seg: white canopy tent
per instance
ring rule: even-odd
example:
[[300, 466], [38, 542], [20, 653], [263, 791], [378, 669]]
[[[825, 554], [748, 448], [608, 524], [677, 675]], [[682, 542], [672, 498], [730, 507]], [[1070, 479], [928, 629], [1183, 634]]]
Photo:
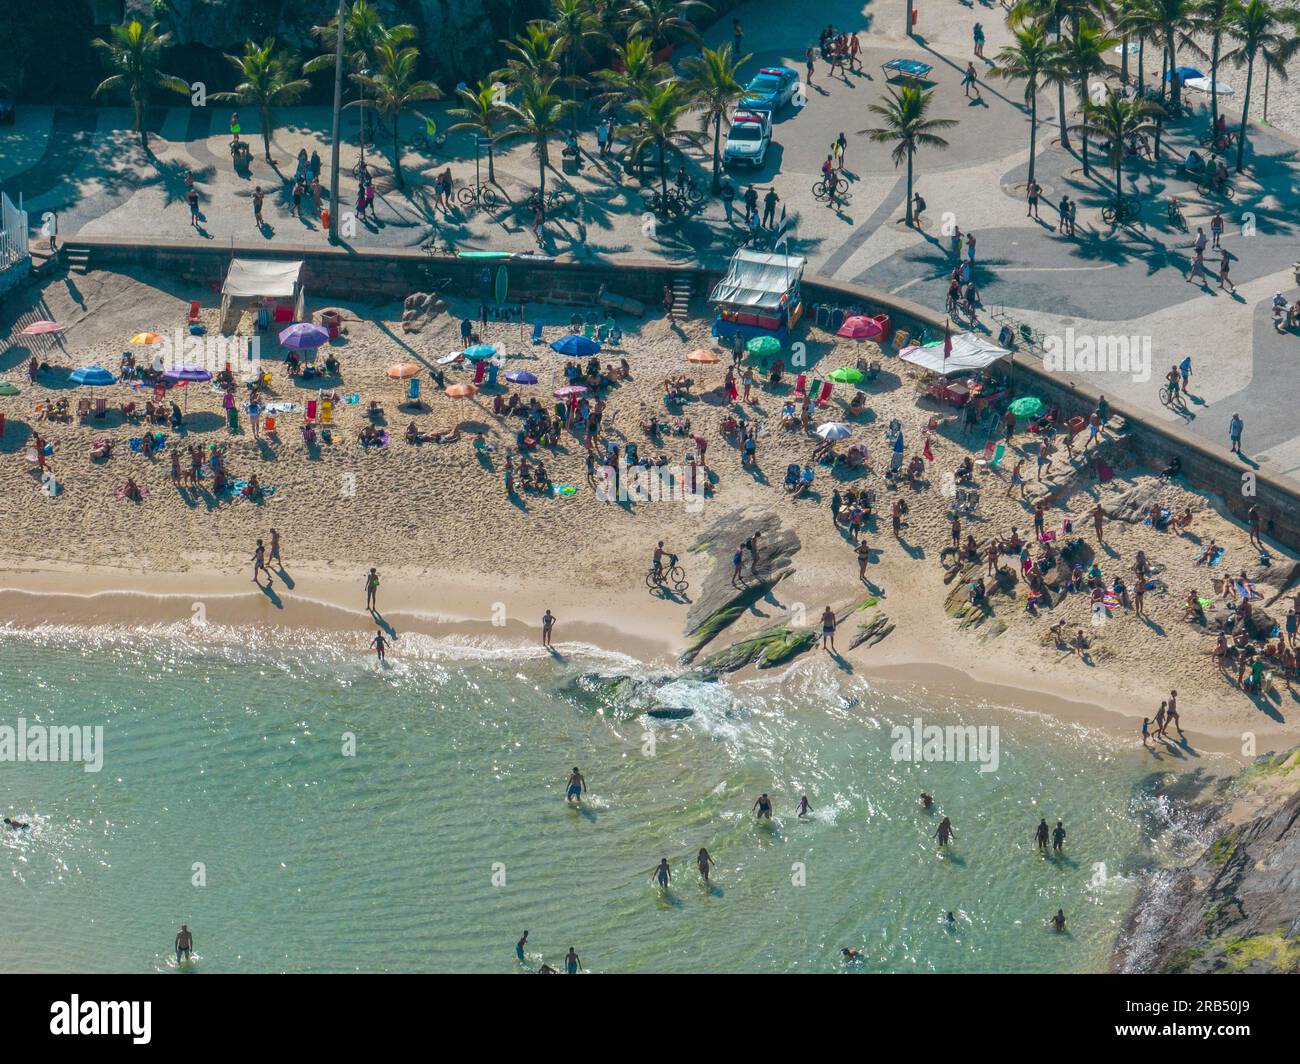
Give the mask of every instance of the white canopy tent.
[[931, 347], [910, 346], [900, 351], [900, 359], [941, 375], [982, 370], [1001, 358], [1008, 357], [1010, 352], [983, 338], [970, 333], [961, 333], [951, 337], [951, 352], [945, 360], [942, 341]]
[[271, 299], [282, 300], [292, 304], [293, 320], [302, 320], [304, 313], [304, 292], [301, 278], [303, 261], [232, 259], [222, 290], [222, 332], [229, 332], [234, 324], [230, 318], [246, 304], [256, 300]]
[[802, 256], [764, 253], [740, 248], [731, 258], [726, 276], [715, 286], [710, 297], [710, 301], [737, 307], [750, 307], [769, 310], [779, 309], [788, 293], [800, 282], [806, 261]]

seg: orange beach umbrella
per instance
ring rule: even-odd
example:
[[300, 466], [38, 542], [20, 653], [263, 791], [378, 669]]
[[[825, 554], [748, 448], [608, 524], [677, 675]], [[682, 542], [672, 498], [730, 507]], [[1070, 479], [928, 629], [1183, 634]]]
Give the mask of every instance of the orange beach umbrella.
[[468, 384], [453, 384], [445, 388], [445, 394], [450, 397], [455, 398], [468, 398], [472, 397], [476, 394], [478, 389], [474, 385]]
[[396, 380], [403, 380], [411, 378], [417, 375], [420, 371], [420, 367], [412, 363], [399, 363], [391, 366], [387, 369], [386, 374], [388, 377]]
[[687, 356], [688, 361], [696, 363], [706, 363], [710, 364], [719, 362], [719, 357], [715, 354], [709, 351], [702, 349], [697, 349], [690, 352]]

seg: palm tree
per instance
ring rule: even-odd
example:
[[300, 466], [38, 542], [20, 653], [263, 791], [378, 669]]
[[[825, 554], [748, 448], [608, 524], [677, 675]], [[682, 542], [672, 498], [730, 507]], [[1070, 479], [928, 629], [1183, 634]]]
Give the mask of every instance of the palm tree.
[[[401, 167], [401, 149], [399, 125], [401, 115], [416, 102], [440, 98], [442, 94], [436, 85], [430, 82], [417, 80], [418, 50], [413, 47], [399, 48], [390, 42], [379, 45], [377, 55], [377, 70], [373, 75], [353, 74], [352, 79], [369, 92], [376, 110], [391, 121], [394, 154], [393, 161], [395, 182], [400, 187], [404, 187], [404, 178]], [[363, 98], [352, 105], [366, 105]]]
[[1257, 58], [1282, 80], [1286, 79], [1286, 64], [1300, 46], [1300, 13], [1293, 9], [1274, 9], [1264, 0], [1231, 0], [1225, 15], [1224, 30], [1235, 45], [1222, 59], [1239, 68], [1245, 65], [1247, 76], [1237, 147], [1236, 171], [1240, 173], [1244, 164], [1244, 151], [1255, 63]]
[[[355, 0], [346, 10], [343, 24], [344, 54], [350, 75], [365, 75], [375, 72], [379, 67], [379, 50], [382, 45], [400, 45], [414, 40], [419, 35], [416, 27], [407, 23], [389, 27], [384, 24], [376, 7], [366, 0]], [[334, 70], [338, 35], [338, 21], [337, 16], [325, 23], [311, 28], [310, 34], [317, 39], [324, 50], [322, 54], [307, 61], [303, 67], [304, 75]], [[361, 138], [364, 146], [369, 126], [364, 108], [362, 114], [363, 129]]]
[[526, 138], [532, 140], [539, 167], [539, 197], [544, 211], [546, 170], [549, 164], [549, 140], [561, 132], [561, 123], [570, 104], [555, 92], [557, 77], [541, 78], [525, 77], [518, 84], [516, 99], [503, 101], [500, 106], [508, 124], [497, 139]]
[[[1063, 49], [1064, 26], [1072, 11], [1072, 0], [1015, 0], [1007, 18], [1008, 25], [1014, 31], [1035, 23], [1054, 36], [1054, 44]], [[1058, 96], [1058, 118], [1061, 134], [1061, 146], [1070, 151], [1066, 114], [1065, 93], [1066, 79], [1057, 82]]]
[[654, 147], [657, 153], [662, 194], [667, 195], [666, 161], [670, 151], [680, 153], [683, 146], [700, 144], [703, 134], [679, 128], [680, 124], [692, 109], [692, 103], [678, 83], [670, 81], [651, 88], [644, 96], [631, 102], [629, 109], [633, 122], [621, 131], [629, 137], [631, 160], [641, 162], [647, 149]]
[[888, 95], [869, 105], [869, 110], [883, 119], [881, 126], [862, 131], [867, 133], [873, 142], [893, 145], [891, 158], [897, 167], [905, 158], [907, 165], [906, 208], [906, 224], [910, 227], [913, 223], [913, 160], [915, 152], [922, 147], [945, 149], [949, 144], [937, 132], [954, 127], [958, 123], [951, 119], [936, 119], [927, 117], [935, 90], [923, 90], [915, 86], [903, 86], [896, 89], [890, 89]]
[[[1108, 36], [1101, 25], [1089, 19], [1081, 19], [1063, 53], [1065, 65], [1076, 81], [1080, 112], [1089, 101], [1089, 79], [1095, 75], [1106, 76], [1117, 69], [1106, 58], [1106, 54], [1117, 42], [1116, 38]], [[1088, 139], [1086, 125], [1075, 127], [1082, 135], [1081, 158], [1084, 176], [1089, 176]]]
[[1197, 0], [1192, 13], [1192, 26], [1198, 34], [1209, 37], [1211, 44], [1209, 56], [1210, 61], [1212, 128], [1218, 123], [1218, 98], [1217, 75], [1221, 61], [1223, 30], [1223, 22], [1228, 6], [1228, 0]]
[[716, 49], [705, 48], [700, 56], [688, 59], [682, 65], [687, 77], [685, 91], [691, 102], [699, 111], [702, 130], [707, 131], [711, 124], [713, 128], [712, 171], [712, 191], [716, 195], [721, 189], [721, 164], [720, 137], [721, 123], [745, 91], [736, 76], [738, 66], [750, 59], [750, 55], [734, 60], [730, 44], [725, 44]]
[[1083, 120], [1078, 127], [1085, 143], [1090, 135], [1099, 141], [1108, 142], [1107, 159], [1113, 170], [1116, 210], [1123, 208], [1122, 182], [1125, 147], [1130, 138], [1155, 132], [1153, 117], [1160, 109], [1159, 105], [1148, 101], [1123, 98], [1113, 92], [1109, 92], [1104, 103], [1084, 102]]
[[1147, 42], [1154, 39], [1158, 33], [1152, 0], [1122, 0], [1116, 21], [1116, 27], [1124, 36], [1126, 42], [1125, 61], [1127, 61], [1127, 42], [1136, 38], [1138, 45], [1136, 89], [1136, 96], [1141, 99], [1144, 94], [1144, 72], [1145, 50]]
[[97, 86], [92, 95], [97, 97], [104, 92], [125, 87], [129, 92], [134, 116], [134, 127], [139, 133], [142, 147], [148, 152], [148, 134], [145, 123], [149, 98], [153, 89], [160, 88], [183, 94], [191, 92], [188, 82], [175, 75], [165, 73], [160, 69], [161, 52], [171, 44], [171, 33], [159, 32], [158, 23], [144, 24], [137, 19], [126, 23], [110, 27], [109, 40], [95, 39], [91, 46], [104, 53], [106, 62], [112, 73]]
[[624, 107], [632, 100], [640, 97], [650, 88], [668, 79], [673, 73], [669, 64], [655, 62], [653, 43], [646, 37], [632, 37], [623, 45], [614, 45], [615, 68], [600, 70], [594, 75], [603, 87], [599, 97], [603, 102], [603, 110], [610, 111]]
[[297, 68], [297, 57], [277, 55], [275, 37], [269, 37], [260, 44], [251, 41], [246, 42], [243, 56], [224, 55], [243, 79], [232, 92], [211, 93], [211, 99], [238, 103], [242, 106], [255, 108], [260, 116], [265, 160], [271, 161], [270, 148], [274, 125], [274, 108], [294, 103], [310, 88], [310, 81], [292, 76]]
[[632, 0], [622, 13], [624, 19], [628, 21], [628, 36], [647, 36], [658, 50], [669, 44], [685, 41], [697, 45], [701, 45], [701, 38], [696, 28], [687, 16], [691, 11], [710, 13], [713, 9], [701, 0]]
[[488, 182], [495, 183], [494, 164], [494, 144], [496, 137], [496, 127], [502, 119], [502, 109], [495, 84], [480, 80], [473, 89], [459, 88], [456, 93], [465, 105], [450, 110], [449, 115], [463, 120], [450, 127], [452, 131], [461, 130], [473, 130], [476, 136], [487, 142]]
[[1027, 183], [1033, 184], [1035, 174], [1038, 95], [1045, 86], [1062, 84], [1069, 75], [1061, 45], [1049, 41], [1046, 32], [1040, 25], [1032, 24], [1024, 28], [1013, 30], [1015, 43], [1001, 50], [996, 57], [993, 74], [998, 77], [1025, 81], [1024, 100], [1030, 111], [1030, 139]]
[[1205, 54], [1192, 36], [1196, 26], [1196, 0], [1150, 0], [1151, 8], [1150, 16], [1155, 34], [1164, 48], [1164, 59], [1172, 103], [1177, 107], [1180, 97], [1180, 80], [1171, 76], [1177, 68], [1177, 51], [1180, 43], [1200, 57]]
[[504, 42], [508, 55], [506, 66], [494, 72], [492, 76], [511, 84], [520, 84], [529, 79], [540, 81], [554, 80], [558, 78], [560, 70], [555, 43], [542, 25], [533, 22], [514, 41]]
[[571, 89], [570, 130], [573, 137], [577, 135], [577, 88], [585, 81], [577, 74], [577, 64], [591, 60], [590, 46], [603, 37], [603, 32], [589, 0], [553, 0], [552, 17], [540, 23], [554, 42], [554, 56], [563, 62], [566, 77]]

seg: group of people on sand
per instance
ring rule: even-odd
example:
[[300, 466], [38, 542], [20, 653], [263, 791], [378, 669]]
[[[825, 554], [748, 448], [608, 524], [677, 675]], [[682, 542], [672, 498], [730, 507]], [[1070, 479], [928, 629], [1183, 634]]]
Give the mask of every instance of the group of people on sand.
[[1161, 702], [1153, 720], [1147, 717], [1143, 718], [1141, 729], [1143, 745], [1150, 750], [1151, 746], [1152, 729], [1154, 725], [1154, 738], [1167, 742], [1167, 730], [1172, 727], [1177, 730], [1180, 742], [1185, 740], [1185, 734], [1181, 726], [1180, 719], [1177, 709], [1177, 689], [1170, 691], [1169, 698]]

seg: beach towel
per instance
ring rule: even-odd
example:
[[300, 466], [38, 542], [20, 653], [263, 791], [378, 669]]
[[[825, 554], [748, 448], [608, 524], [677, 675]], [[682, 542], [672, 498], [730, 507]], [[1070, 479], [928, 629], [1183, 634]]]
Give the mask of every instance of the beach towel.
[[362, 441], [362, 446], [387, 446], [389, 439], [389, 433], [385, 431], [378, 440]]
[[358, 393], [353, 393], [343, 397], [343, 402], [349, 405], [355, 404], [359, 402], [361, 397]]
[[575, 486], [566, 484], [556, 484], [552, 486], [553, 496], [571, 496], [576, 495], [577, 488]]
[[298, 403], [287, 401], [278, 401], [276, 402], [268, 403], [265, 408], [265, 412], [269, 414], [279, 414], [296, 413], [302, 410], [302, 406]]
[[[120, 501], [126, 500], [126, 485], [120, 485], [115, 490], [115, 498]], [[140, 495], [141, 499], [147, 498], [150, 493], [149, 488], [145, 485], [139, 485]]]
[[[236, 480], [227, 484], [227, 491], [242, 495], [249, 482], [246, 480]], [[263, 497], [269, 497], [275, 493], [276, 487], [272, 485], [259, 485]]]
[[1237, 580], [1234, 583], [1234, 587], [1243, 599], [1250, 600], [1260, 597], [1253, 584], [1247, 581]]

